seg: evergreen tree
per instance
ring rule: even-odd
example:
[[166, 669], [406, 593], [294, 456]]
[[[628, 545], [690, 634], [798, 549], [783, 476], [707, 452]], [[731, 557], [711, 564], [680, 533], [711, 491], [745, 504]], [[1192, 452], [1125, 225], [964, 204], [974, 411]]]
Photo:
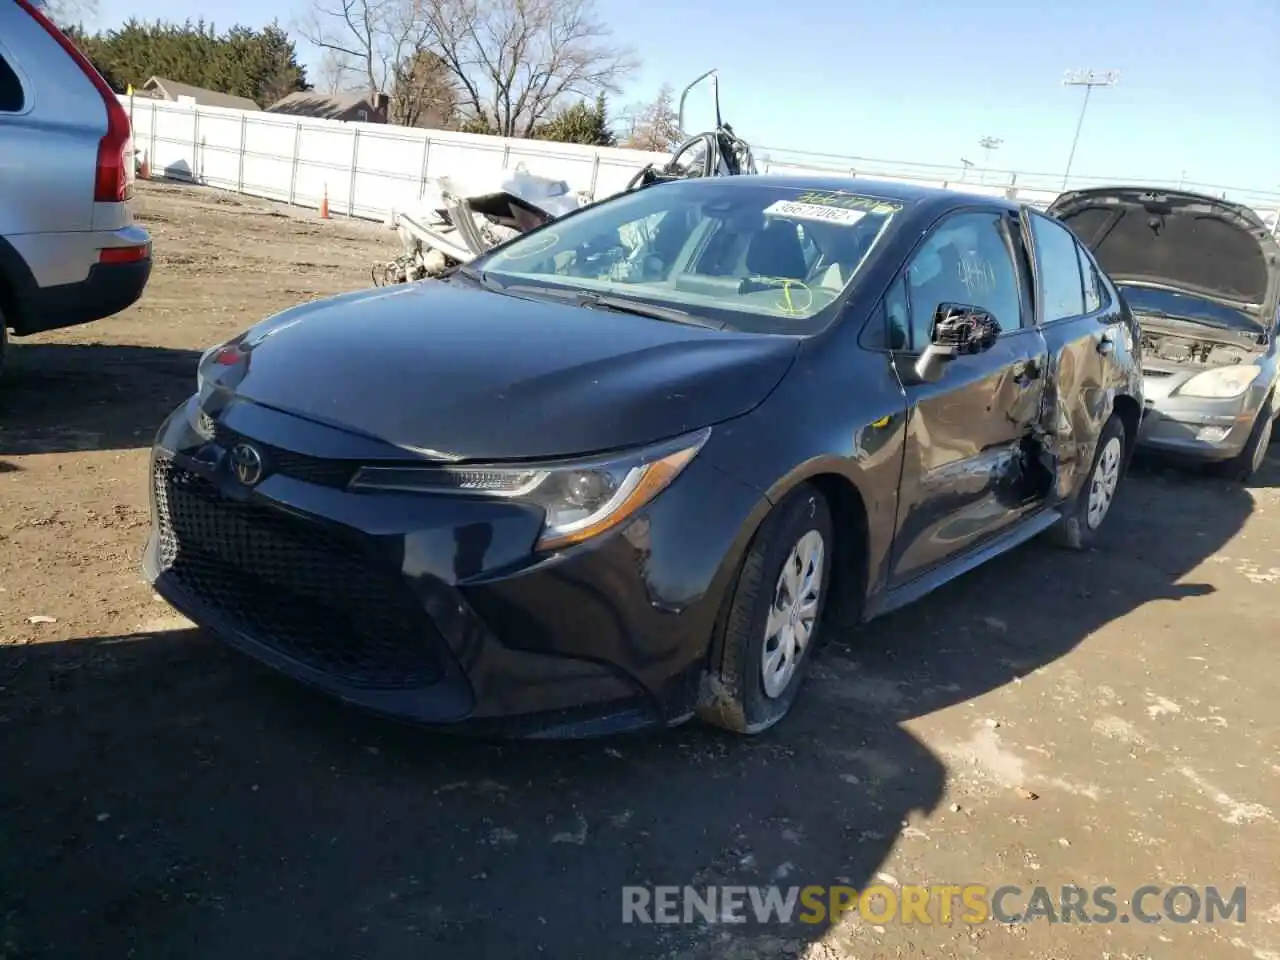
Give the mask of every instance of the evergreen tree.
[[158, 21], [152, 23], [131, 19], [117, 29], [90, 34], [77, 27], [67, 31], [116, 91], [123, 92], [130, 84], [139, 89], [152, 75], [228, 94], [249, 97], [264, 108], [290, 92], [311, 89], [291, 38], [277, 22], [259, 30], [237, 25], [222, 33], [203, 20], [175, 24]]

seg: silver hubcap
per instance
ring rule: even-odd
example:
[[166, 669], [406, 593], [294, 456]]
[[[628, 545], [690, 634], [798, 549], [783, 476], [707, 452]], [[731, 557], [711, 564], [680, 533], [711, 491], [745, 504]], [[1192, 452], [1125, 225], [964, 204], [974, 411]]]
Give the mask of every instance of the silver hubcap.
[[822, 537], [817, 530], [809, 530], [794, 544], [781, 570], [767, 622], [762, 659], [762, 685], [767, 697], [776, 698], [785, 691], [812, 636], [819, 604], [825, 551]]
[[1122, 446], [1120, 439], [1112, 436], [1107, 442], [1100, 453], [1090, 486], [1087, 512], [1087, 522], [1090, 529], [1097, 529], [1109, 511], [1119, 481]]
[[1261, 432], [1258, 445], [1254, 452], [1252, 460], [1252, 467], [1255, 471], [1261, 468], [1266, 458], [1273, 429], [1273, 423], [1269, 419], [1264, 425]]

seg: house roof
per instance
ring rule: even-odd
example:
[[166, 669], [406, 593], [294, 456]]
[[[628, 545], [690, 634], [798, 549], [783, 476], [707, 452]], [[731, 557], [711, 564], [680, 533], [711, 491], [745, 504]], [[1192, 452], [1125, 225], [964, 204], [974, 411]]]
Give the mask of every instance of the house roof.
[[343, 93], [329, 94], [316, 91], [293, 92], [265, 109], [269, 112], [324, 118], [337, 118], [353, 108], [362, 107], [371, 111], [377, 110], [370, 94], [364, 93]]
[[214, 91], [156, 76], [152, 76], [144, 85], [144, 89], [158, 89], [166, 98], [176, 101], [180, 96], [192, 97], [198, 105], [256, 111], [260, 109], [252, 99]]

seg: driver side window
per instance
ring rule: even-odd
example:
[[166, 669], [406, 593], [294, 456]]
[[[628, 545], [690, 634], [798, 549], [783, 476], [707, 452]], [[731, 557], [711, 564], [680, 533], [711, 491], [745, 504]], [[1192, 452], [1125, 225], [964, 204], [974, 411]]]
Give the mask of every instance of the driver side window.
[[981, 308], [993, 316], [1004, 332], [1016, 330], [1021, 326], [1021, 301], [1016, 269], [1005, 238], [1001, 214], [997, 212], [958, 213], [943, 221], [925, 241], [912, 258], [905, 273], [905, 287], [910, 310], [906, 333], [907, 349], [919, 353], [929, 344], [935, 312], [941, 303], [952, 303]]

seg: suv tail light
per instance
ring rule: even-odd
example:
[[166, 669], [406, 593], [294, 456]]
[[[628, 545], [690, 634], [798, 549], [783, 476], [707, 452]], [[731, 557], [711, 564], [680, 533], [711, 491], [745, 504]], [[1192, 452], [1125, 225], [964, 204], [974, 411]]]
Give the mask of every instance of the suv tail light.
[[101, 96], [107, 113], [107, 131], [99, 142], [94, 185], [94, 201], [110, 203], [126, 202], [131, 196], [135, 177], [134, 164], [134, 147], [128, 113], [103, 77], [72, 41], [53, 23], [42, 9], [29, 0], [17, 0], [18, 5], [37, 21], [63, 49], [93, 84]]

